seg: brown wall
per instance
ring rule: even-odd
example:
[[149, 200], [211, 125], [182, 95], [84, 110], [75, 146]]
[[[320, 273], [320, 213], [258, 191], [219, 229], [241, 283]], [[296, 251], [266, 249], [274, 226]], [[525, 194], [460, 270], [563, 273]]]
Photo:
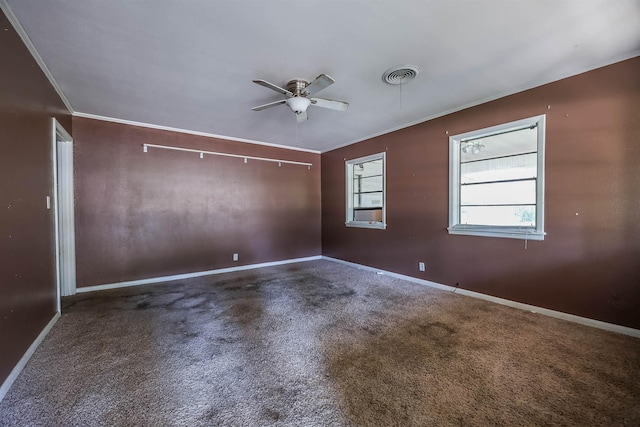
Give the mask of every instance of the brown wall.
[[[252, 144], [229, 141], [74, 117], [74, 143], [76, 218], [77, 286], [82, 287], [303, 257], [321, 255], [320, 194], [320, 155]], [[198, 154], [149, 148], [148, 154], [143, 152], [142, 143], [147, 143], [313, 163], [310, 170], [305, 166], [274, 163], [225, 157], [211, 156], [200, 159]], [[232, 261], [233, 253], [239, 253], [239, 262]]]
[[[640, 57], [629, 60], [520, 93], [327, 153], [322, 154], [322, 195], [323, 255], [450, 285], [521, 302], [640, 329], [640, 100]], [[544, 241], [529, 241], [526, 249], [524, 240], [451, 235], [447, 234], [448, 218], [448, 136], [541, 114], [547, 114], [545, 218], [547, 235]], [[387, 155], [387, 230], [356, 229], [344, 227], [345, 192], [344, 160], [384, 151]], [[426, 262], [427, 272], [418, 272], [418, 261]]]
[[71, 132], [71, 119], [63, 103], [3, 13], [0, 12], [0, 132], [1, 143], [0, 168], [0, 384], [2, 384], [21, 357], [56, 312], [56, 288], [54, 263], [53, 210], [46, 210], [46, 196], [52, 195], [53, 178], [52, 165], [51, 117], [56, 116], [67, 130]]

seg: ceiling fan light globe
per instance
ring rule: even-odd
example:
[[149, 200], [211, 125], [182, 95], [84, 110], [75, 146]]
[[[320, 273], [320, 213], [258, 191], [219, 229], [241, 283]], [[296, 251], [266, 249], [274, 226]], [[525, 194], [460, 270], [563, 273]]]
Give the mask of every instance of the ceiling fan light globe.
[[286, 104], [294, 113], [299, 114], [305, 112], [311, 103], [309, 99], [302, 97], [297, 96], [286, 99]]

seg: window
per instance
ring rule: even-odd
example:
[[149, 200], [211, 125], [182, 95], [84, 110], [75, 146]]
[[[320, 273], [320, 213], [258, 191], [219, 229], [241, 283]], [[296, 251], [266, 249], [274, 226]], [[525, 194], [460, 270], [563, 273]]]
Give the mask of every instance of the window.
[[352, 227], [378, 228], [382, 229], [386, 228], [385, 211], [385, 152], [377, 154], [346, 161], [346, 192], [347, 196], [346, 205], [346, 225]]
[[540, 240], [544, 240], [544, 153], [545, 115], [535, 117], [462, 134], [450, 137], [450, 179], [449, 234], [459, 234]]

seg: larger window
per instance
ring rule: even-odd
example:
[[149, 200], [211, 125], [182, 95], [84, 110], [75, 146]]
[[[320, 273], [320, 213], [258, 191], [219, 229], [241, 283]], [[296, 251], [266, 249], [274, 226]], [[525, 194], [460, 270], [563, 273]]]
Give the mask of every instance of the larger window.
[[450, 137], [450, 184], [449, 233], [539, 240], [544, 240], [544, 152], [545, 116], [543, 115]]
[[385, 152], [351, 160], [345, 162], [346, 168], [346, 225], [354, 227], [377, 228], [383, 229], [386, 227], [385, 200]]

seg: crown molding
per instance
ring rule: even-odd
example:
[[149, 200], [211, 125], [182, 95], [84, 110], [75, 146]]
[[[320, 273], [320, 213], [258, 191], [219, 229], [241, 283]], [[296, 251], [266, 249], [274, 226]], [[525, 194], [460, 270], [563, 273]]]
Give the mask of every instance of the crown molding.
[[575, 74], [567, 73], [554, 76], [550, 79], [540, 80], [535, 83], [523, 86], [517, 89], [505, 92], [492, 96], [458, 107], [453, 108], [439, 113], [379, 132], [345, 143], [336, 145], [321, 152], [324, 153], [351, 145], [378, 137], [423, 123], [451, 114], [496, 100], [502, 98], [522, 92], [572, 77], [610, 65], [640, 56], [640, 49], [629, 54], [625, 54], [609, 60], [594, 64], [584, 71]]
[[0, 8], [5, 14], [15, 30], [18, 34], [29, 51], [47, 78], [70, 113], [75, 111], [51, 72], [38, 52], [21, 24], [6, 0], [0, 0]]
[[296, 151], [306, 152], [316, 154], [321, 154], [321, 151], [265, 142], [222, 135], [184, 129], [147, 123], [128, 120], [105, 116], [79, 112], [73, 112], [73, 116], [77, 117], [97, 120], [128, 125], [142, 127], [159, 130], [175, 132], [192, 135], [226, 140], [246, 143]]
[[118, 123], [189, 134], [194, 135], [247, 143], [318, 154], [324, 153], [378, 137], [423, 123], [454, 113], [518, 93], [590, 71], [639, 56], [640, 50], [625, 54], [612, 59], [593, 64], [586, 70], [576, 73], [563, 73], [508, 91], [444, 111], [404, 124], [370, 134], [364, 137], [338, 144], [329, 148], [321, 150], [308, 149], [247, 139], [177, 128], [84, 113], [75, 111], [59, 85], [50, 71], [12, 10], [7, 0], [0, 0], [0, 8], [5, 14], [17, 33], [56, 91], [67, 109], [75, 116]]

